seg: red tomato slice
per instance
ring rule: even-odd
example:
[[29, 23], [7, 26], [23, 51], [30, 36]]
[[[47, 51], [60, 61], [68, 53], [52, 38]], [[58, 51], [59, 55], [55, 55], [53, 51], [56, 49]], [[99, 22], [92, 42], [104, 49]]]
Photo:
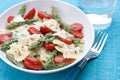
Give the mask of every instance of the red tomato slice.
[[83, 37], [83, 33], [81, 32], [75, 32], [74, 35], [75, 38], [79, 38], [82, 39]]
[[70, 64], [75, 60], [70, 58], [65, 58], [64, 61], [64, 63], [69, 64]]
[[54, 50], [55, 49], [55, 45], [51, 43], [47, 44], [44, 45], [47, 50]]
[[28, 30], [29, 33], [32, 34], [40, 34], [40, 30], [37, 29], [33, 27], [30, 27]]
[[67, 39], [59, 38], [60, 40], [67, 44], [71, 44], [72, 43], [72, 39]]
[[42, 19], [45, 18], [49, 19], [53, 18], [53, 16], [42, 11], [39, 11], [38, 13], [38, 17]]
[[4, 44], [3, 43], [12, 39], [12, 35], [10, 34], [0, 34], [0, 44]]
[[43, 65], [42, 66], [42, 62], [40, 60], [30, 57], [26, 57], [24, 60], [24, 66], [29, 69], [36, 70], [41, 70]]
[[41, 26], [40, 28], [40, 32], [44, 34], [46, 34], [52, 31], [50, 30], [52, 29], [47, 28], [49, 27]]
[[81, 32], [76, 31], [72, 31], [72, 35], [73, 34], [75, 38], [79, 38], [82, 39], [83, 37], [83, 33]]
[[59, 55], [55, 56], [54, 62], [55, 64], [59, 64], [64, 62], [64, 58], [63, 55]]
[[9, 16], [7, 20], [8, 24], [9, 23], [14, 19], [14, 16]]
[[55, 64], [59, 64], [63, 63], [70, 64], [74, 61], [74, 59], [68, 58], [64, 58], [63, 55], [59, 55], [55, 56], [54, 62]]
[[35, 8], [32, 8], [26, 15], [24, 18], [25, 20], [30, 19], [32, 19], [35, 15], [36, 11]]
[[82, 31], [83, 27], [82, 28], [82, 24], [78, 23], [75, 23], [71, 25], [71, 30], [74, 31]]

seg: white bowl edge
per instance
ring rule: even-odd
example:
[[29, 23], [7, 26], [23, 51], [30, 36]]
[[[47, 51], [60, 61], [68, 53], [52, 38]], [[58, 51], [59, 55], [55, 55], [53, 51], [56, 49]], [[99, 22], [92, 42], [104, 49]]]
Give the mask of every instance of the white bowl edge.
[[[29, 70], [18, 67], [10, 62], [9, 60], [5, 60], [5, 56], [4, 55], [0, 55], [1, 59], [6, 63], [14, 68], [15, 68], [22, 71], [27, 72], [33, 73], [42, 74], [51, 73], [60, 71], [68, 68], [71, 67], [76, 64], [87, 54], [89, 50], [87, 50], [85, 54], [79, 59], [75, 61], [75, 62], [69, 65], [62, 68], [57, 69], [53, 70], [43, 71], [37, 71]], [[52, 0], [50, 1], [54, 1], [66, 4], [67, 5], [69, 5], [77, 10], [81, 12], [81, 14], [85, 17], [87, 21], [85, 21], [89, 23], [89, 24], [86, 25], [89, 25], [91, 28], [91, 32], [93, 32], [92, 34], [93, 34], [91, 37], [93, 39], [94, 39], [94, 34], [94, 30], [92, 24], [91, 25], [90, 22], [87, 18], [85, 14], [78, 8], [73, 5], [72, 5], [69, 3], [62, 1]], [[25, 3], [37, 1], [38, 0], [33, 0], [29, 1], [25, 1], [17, 4], [13, 6], [8, 9], [3, 13], [0, 15], [0, 18], [11, 9], [22, 4], [26, 4]], [[90, 48], [92, 45], [94, 40], [93, 41], [92, 39], [91, 43], [87, 43], [90, 45], [88, 49], [90, 49]], [[2, 52], [0, 51], [0, 53], [4, 53]], [[46, 1], [48, 0], [43, 0]]]

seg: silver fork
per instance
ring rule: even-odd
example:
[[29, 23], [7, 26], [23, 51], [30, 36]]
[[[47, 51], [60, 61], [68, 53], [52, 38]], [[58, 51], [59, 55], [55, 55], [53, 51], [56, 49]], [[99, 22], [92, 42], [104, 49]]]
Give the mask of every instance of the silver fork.
[[92, 59], [97, 58], [100, 53], [102, 50], [104, 46], [108, 36], [108, 34], [104, 33], [99, 31], [96, 36], [95, 39], [94, 43], [92, 47], [86, 56], [82, 59], [78, 65], [77, 69], [76, 69], [70, 73], [67, 77], [67, 78], [64, 79], [66, 80], [74, 80], [74, 79], [77, 75], [85, 66], [88, 61]]

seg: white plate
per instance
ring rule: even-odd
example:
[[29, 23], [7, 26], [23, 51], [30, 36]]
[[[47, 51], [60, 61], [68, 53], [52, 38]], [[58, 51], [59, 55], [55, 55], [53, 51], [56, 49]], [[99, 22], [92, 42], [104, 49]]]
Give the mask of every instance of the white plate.
[[25, 69], [18, 67], [12, 63], [5, 57], [5, 53], [1, 51], [0, 52], [1, 59], [6, 63], [11, 66], [19, 70], [31, 73], [38, 73], [40, 74], [51, 73], [63, 70], [68, 68], [74, 65], [80, 61], [88, 52], [92, 45], [94, 40], [94, 31], [93, 27], [88, 20], [85, 14], [78, 8], [70, 4], [63, 1], [55, 0], [32, 0], [30, 1], [26, 1], [15, 5], [10, 8], [3, 13], [0, 17], [0, 24], [2, 28], [5, 28], [6, 24], [6, 19], [7, 21], [8, 16], [13, 15], [13, 16], [17, 15], [18, 11], [23, 4], [25, 4], [27, 7], [27, 11], [26, 11], [27, 13], [30, 9], [34, 7], [36, 10], [40, 10], [47, 11], [49, 13], [51, 13], [51, 7], [54, 6], [58, 8], [62, 19], [68, 24], [71, 24], [75, 22], [82, 23], [82, 24], [84, 27], [83, 31], [84, 35], [85, 45], [84, 52], [85, 53], [81, 54], [81, 57], [71, 64], [62, 68], [57, 69], [53, 70], [48, 70], [44, 71], [46, 70], [37, 71]]

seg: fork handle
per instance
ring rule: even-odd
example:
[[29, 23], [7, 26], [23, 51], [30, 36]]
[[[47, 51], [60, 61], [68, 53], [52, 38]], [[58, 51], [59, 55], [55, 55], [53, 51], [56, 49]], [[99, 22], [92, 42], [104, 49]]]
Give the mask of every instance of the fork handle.
[[68, 75], [64, 80], [75, 80], [75, 78], [79, 73], [81, 70], [78, 66], [77, 68], [76, 68], [69, 74]]
[[84, 58], [83, 58], [78, 65], [78, 66], [80, 69], [81, 70], [84, 68], [88, 61], [88, 59]]
[[75, 80], [75, 78], [82, 69], [84, 68], [88, 61], [88, 59], [84, 58], [83, 58], [78, 65], [76, 69], [75, 67], [75, 70], [71, 71], [73, 72], [69, 74], [65, 80]]

